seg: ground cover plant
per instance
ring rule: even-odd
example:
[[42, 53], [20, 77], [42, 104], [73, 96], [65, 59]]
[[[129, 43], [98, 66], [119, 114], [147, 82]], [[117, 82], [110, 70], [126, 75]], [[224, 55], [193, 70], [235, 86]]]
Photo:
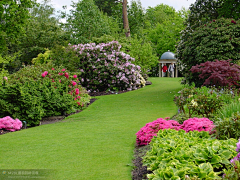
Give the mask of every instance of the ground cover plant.
[[151, 148], [143, 158], [144, 165], [147, 165], [149, 170], [150, 170], [154, 173], [148, 175], [148, 179], [183, 179], [187, 177], [194, 178], [192, 177], [197, 177], [201, 179], [219, 179], [223, 172], [223, 169], [230, 166], [230, 159], [236, 156], [235, 145], [237, 140], [233, 139], [223, 140], [211, 139], [209, 133], [204, 131], [199, 132], [197, 131], [191, 131], [187, 133], [183, 130], [177, 131], [173, 129], [166, 129], [158, 132], [157, 136], [153, 138], [150, 144]]
[[0, 138], [0, 156], [1, 160], [0, 165], [2, 168], [15, 169], [56, 169], [53, 179], [104, 179], [108, 180], [117, 179], [115, 180], [131, 179], [132, 161], [133, 153], [135, 142], [135, 133], [148, 122], [162, 116], [166, 117], [174, 115], [178, 109], [170, 99], [173, 99], [173, 95], [179, 91], [181, 87], [178, 78], [150, 78], [152, 85], [133, 91], [121, 94], [104, 96], [97, 97], [96, 101], [80, 113], [68, 117], [63, 122], [39, 126], [32, 128], [2, 135]]

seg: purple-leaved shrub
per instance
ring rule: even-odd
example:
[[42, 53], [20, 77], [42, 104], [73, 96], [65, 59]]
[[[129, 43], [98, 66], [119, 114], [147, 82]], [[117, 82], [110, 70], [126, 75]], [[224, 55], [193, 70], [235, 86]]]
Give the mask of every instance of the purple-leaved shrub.
[[178, 121], [172, 120], [167, 120], [168, 118], [163, 119], [161, 118], [158, 119], [152, 122], [148, 123], [137, 132], [136, 135], [137, 135], [136, 142], [138, 146], [148, 145], [151, 141], [151, 140], [155, 135], [156, 137], [159, 130], [169, 129], [173, 129], [177, 130], [182, 129], [186, 131], [186, 132], [193, 131], [207, 131], [211, 134], [214, 127], [213, 122], [211, 121], [207, 118], [191, 118], [187, 120], [184, 121], [182, 125], [177, 122]]
[[113, 41], [108, 43], [101, 43], [97, 45], [95, 43], [85, 44], [72, 45], [71, 47], [76, 53], [79, 58], [79, 62], [77, 64], [78, 69], [82, 72], [80, 81], [82, 86], [86, 87], [88, 91], [105, 91], [109, 89], [114, 90], [132, 90], [136, 89], [145, 85], [145, 82], [141, 75], [141, 67], [133, 64], [134, 58], [130, 57], [131, 56], [120, 51], [121, 45], [117, 41]]
[[152, 122], [147, 123], [144, 127], [143, 127], [136, 133], [137, 137], [136, 141], [138, 146], [146, 145], [150, 143], [153, 136], [156, 136], [159, 130], [170, 129], [180, 130], [179, 129], [181, 125], [176, 121], [172, 120], [165, 120], [168, 118], [162, 119], [164, 118], [160, 118]]
[[11, 116], [5, 116], [7, 117], [0, 118], [0, 129], [4, 129], [6, 130], [13, 131], [20, 130], [22, 126], [22, 122], [18, 119], [15, 119], [15, 120], [10, 117]]

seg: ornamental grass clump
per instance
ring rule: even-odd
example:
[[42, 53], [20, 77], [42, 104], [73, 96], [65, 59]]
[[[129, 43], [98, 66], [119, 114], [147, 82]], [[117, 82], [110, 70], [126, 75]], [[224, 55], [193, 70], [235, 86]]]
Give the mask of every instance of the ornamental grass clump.
[[81, 77], [80, 82], [82, 86], [87, 88], [87, 90], [92, 91], [105, 91], [109, 89], [111, 90], [115, 89], [120, 90], [134, 90], [145, 85], [145, 82], [141, 74], [141, 67], [132, 63], [135, 59], [124, 53], [120, 51], [121, 45], [117, 41], [113, 41], [108, 43], [101, 43], [97, 45], [95, 43], [85, 44], [72, 45], [71, 47], [75, 52], [79, 59], [78, 62], [75, 62], [76, 66], [81, 73]]
[[11, 116], [5, 116], [7, 117], [0, 118], [0, 129], [4, 129], [9, 131], [13, 131], [20, 130], [22, 127], [22, 123], [19, 119], [15, 119], [15, 120], [10, 117]]

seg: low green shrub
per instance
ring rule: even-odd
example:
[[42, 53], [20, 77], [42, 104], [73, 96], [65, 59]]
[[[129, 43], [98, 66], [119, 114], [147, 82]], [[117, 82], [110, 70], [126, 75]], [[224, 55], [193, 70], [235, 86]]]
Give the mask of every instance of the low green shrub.
[[59, 115], [63, 115], [65, 113], [70, 113], [76, 111], [76, 104], [73, 99], [72, 95], [68, 94], [68, 87], [58, 82], [57, 88], [51, 85], [51, 80], [47, 80], [43, 82], [38, 81], [30, 80], [29, 81], [24, 83], [25, 84], [20, 83], [14, 84], [7, 84], [4, 86], [0, 86], [0, 95], [1, 97], [0, 102], [0, 106], [1, 110], [0, 113], [0, 117], [9, 116], [20, 119], [22, 121], [26, 121], [28, 126], [32, 126], [39, 125], [41, 119], [44, 117]]
[[200, 88], [195, 88], [193, 83], [192, 87], [187, 85], [180, 91], [175, 95], [174, 100], [175, 104], [177, 105], [179, 109], [179, 113], [183, 113], [186, 117], [192, 117], [193, 115], [199, 117], [207, 117], [212, 119], [213, 116], [215, 116], [216, 112], [224, 106], [234, 101], [239, 98], [239, 94], [238, 90], [228, 89], [218, 89], [213, 87], [209, 88], [204, 86]]
[[214, 132], [213, 136], [219, 139], [226, 139], [233, 138], [238, 139], [240, 136], [240, 112], [235, 112], [237, 113], [234, 113], [229, 117], [218, 118], [217, 121], [214, 122], [215, 126], [215, 134]]
[[183, 130], [178, 131], [171, 129], [167, 129], [158, 132], [157, 136], [153, 138], [150, 144], [151, 149], [146, 154], [143, 158], [143, 165], [147, 166], [153, 173], [148, 175], [148, 179], [181, 179], [197, 177], [201, 179], [220, 179], [220, 175], [223, 173], [223, 169], [230, 166], [229, 160], [236, 156], [235, 145], [237, 140], [233, 139], [223, 140], [211, 139], [209, 133], [204, 131], [199, 132], [197, 131], [191, 131], [187, 133]]

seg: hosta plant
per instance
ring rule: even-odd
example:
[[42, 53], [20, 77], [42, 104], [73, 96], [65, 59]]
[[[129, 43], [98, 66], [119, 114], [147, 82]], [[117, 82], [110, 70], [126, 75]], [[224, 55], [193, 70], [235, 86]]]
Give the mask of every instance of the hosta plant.
[[213, 179], [211, 180], [221, 179], [220, 177], [223, 172], [224, 168], [231, 166], [229, 160], [236, 156], [235, 145], [237, 140], [233, 139], [223, 140], [211, 139], [209, 133], [205, 131], [197, 132], [199, 131], [191, 131], [187, 133], [183, 130], [177, 131], [173, 129], [166, 129], [159, 132], [152, 140], [150, 144], [150, 149], [143, 158], [143, 165], [147, 166], [149, 170], [153, 173], [148, 175], [149, 180], [156, 179], [184, 179], [187, 177], [197, 177], [200, 179]]

